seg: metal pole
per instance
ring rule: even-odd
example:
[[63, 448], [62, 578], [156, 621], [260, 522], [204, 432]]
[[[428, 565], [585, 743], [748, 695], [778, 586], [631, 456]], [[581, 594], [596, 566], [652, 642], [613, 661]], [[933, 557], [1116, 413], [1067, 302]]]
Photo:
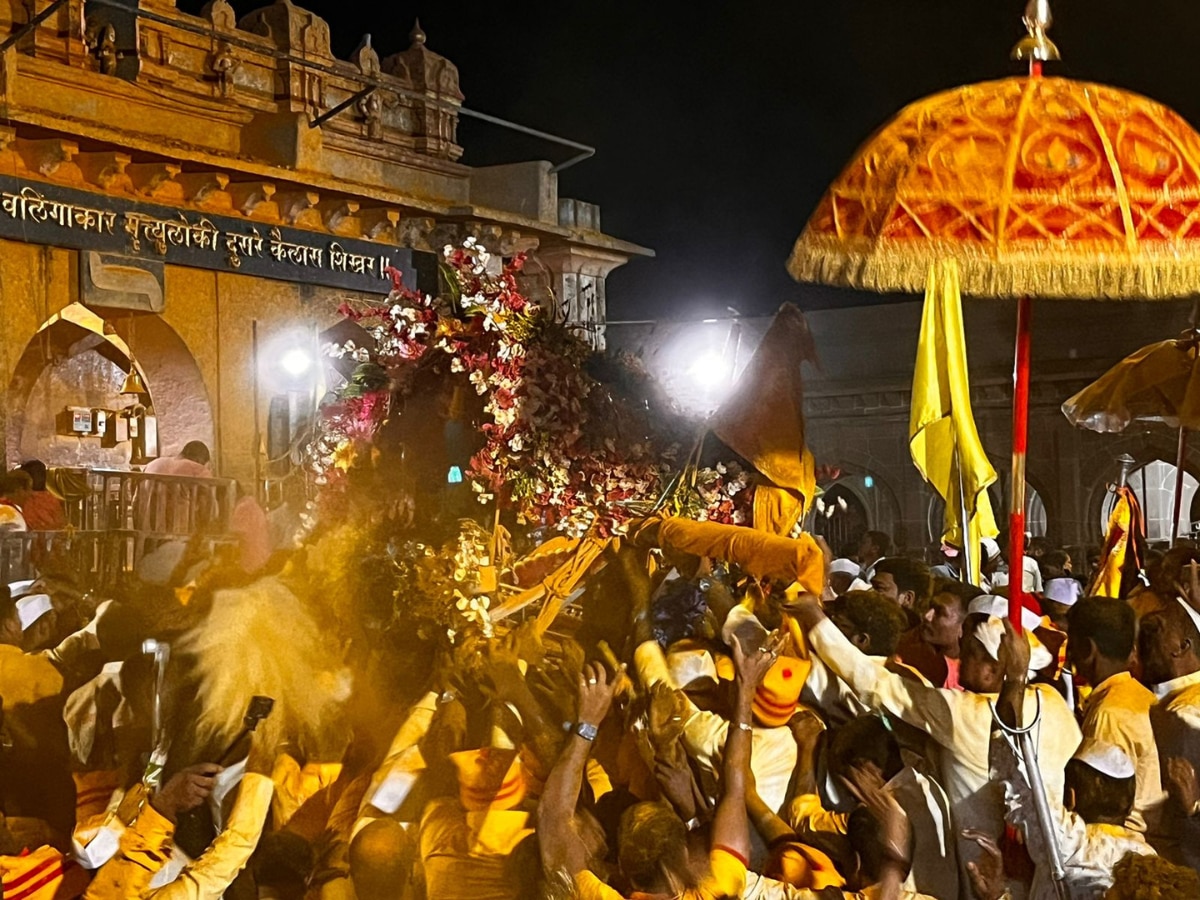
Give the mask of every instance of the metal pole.
[[252, 413], [254, 421], [254, 448], [255, 498], [259, 503], [263, 503], [262, 434], [260, 420], [260, 413], [259, 390], [260, 386], [258, 328], [258, 320], [252, 320]]
[[[1035, 814], [1042, 832], [1049, 864], [1052, 884], [1059, 900], [1069, 900], [1069, 890], [1066, 880], [1065, 865], [1062, 857], [1057, 824], [1052, 816], [1047, 793], [1031, 734], [1041, 718], [1041, 695], [1035, 689], [1036, 709], [1032, 723], [1025, 727], [1008, 725], [1001, 719], [994, 701], [988, 701], [994, 721], [1005, 733], [1016, 738], [1016, 750], [1023, 763], [1029, 787], [1034, 800]], [[1021, 717], [1024, 700], [1023, 695], [1018, 705], [1017, 714]]]
[[1174, 495], [1171, 540], [1172, 546], [1178, 541], [1185, 474], [1185, 462], [1187, 443], [1187, 429], [1181, 425], [1179, 429], [1176, 462], [1176, 477]]
[[974, 570], [972, 564], [978, 550], [970, 536], [970, 522], [965, 493], [965, 483], [961, 463], [961, 456], [956, 443], [954, 456], [959, 492], [960, 526], [960, 540], [962, 547], [962, 558], [960, 568], [960, 579], [963, 584], [971, 584]]
[[1126, 453], [1119, 456], [1116, 460], [1119, 464], [1118, 483], [1118, 488], [1124, 488], [1128, 486], [1130, 475], [1136, 462], [1132, 456]]
[[1047, 794], [1033, 742], [1029, 731], [1023, 731], [1018, 739], [1036, 809], [1036, 813], [1044, 836], [1051, 872], [1051, 878], [1058, 896], [1062, 900], [1067, 900], [1068, 894], [1065, 878], [1065, 868], [1060, 849], [1057, 832], [1057, 825], [1051, 815]]
[[1009, 550], [1009, 617], [1016, 632], [1021, 633], [1021, 611], [1024, 597], [1023, 572], [1025, 533], [1025, 477], [1028, 440], [1028, 414], [1030, 375], [1031, 333], [1031, 303], [1029, 297], [1023, 297], [1018, 301], [1014, 369], [1014, 379], [1010, 523]]

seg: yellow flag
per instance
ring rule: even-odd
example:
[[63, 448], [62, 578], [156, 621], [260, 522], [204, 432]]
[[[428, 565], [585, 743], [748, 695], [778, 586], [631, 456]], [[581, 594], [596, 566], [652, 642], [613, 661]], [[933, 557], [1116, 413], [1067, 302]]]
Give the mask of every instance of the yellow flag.
[[969, 521], [965, 530], [971, 551], [971, 583], [979, 584], [979, 547], [983, 537], [995, 537], [998, 533], [987, 489], [997, 478], [980, 442], [971, 407], [957, 263], [952, 260], [935, 264], [930, 270], [913, 379], [910, 425], [910, 453], [919, 472], [945, 501], [944, 540], [963, 547], [963, 529], [960, 509], [965, 504]]
[[1137, 576], [1141, 568], [1145, 529], [1141, 508], [1134, 493], [1129, 487], [1117, 488], [1117, 500], [1110, 515], [1101, 561], [1092, 583], [1088, 589], [1088, 595], [1115, 598], [1125, 598], [1137, 583]]

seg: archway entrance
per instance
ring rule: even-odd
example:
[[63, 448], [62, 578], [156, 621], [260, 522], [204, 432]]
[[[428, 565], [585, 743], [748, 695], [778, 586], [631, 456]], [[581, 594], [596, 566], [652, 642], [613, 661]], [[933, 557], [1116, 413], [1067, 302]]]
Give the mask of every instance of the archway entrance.
[[[1177, 469], [1175, 465], [1161, 459], [1157, 459], [1133, 471], [1129, 476], [1128, 485], [1140, 501], [1146, 525], [1147, 540], [1151, 542], [1172, 542], [1172, 517]], [[1191, 537], [1196, 527], [1196, 520], [1192, 513], [1192, 507], [1200, 482], [1190, 473], [1185, 470], [1179, 528], [1180, 537]], [[1115, 503], [1115, 494], [1109, 492], [1103, 504], [1100, 527], [1102, 535], [1107, 529], [1109, 517]]]
[[158, 454], [176, 453], [188, 440], [202, 440], [214, 446], [214, 419], [202, 376], [190, 352], [178, 335], [156, 315], [132, 316], [126, 313], [110, 319], [78, 303], [69, 305], [45, 323], [25, 348], [9, 385], [7, 403], [6, 454], [10, 463], [37, 457], [52, 466], [126, 468], [130, 463], [132, 443], [127, 432], [122, 440], [108, 439], [94, 426], [89, 433], [63, 428], [63, 416], [67, 409], [117, 411], [128, 408], [135, 400], [120, 393], [129, 372], [136, 370], [146, 388], [155, 416]]
[[836, 483], [820, 496], [814, 506], [812, 532], [823, 537], [837, 556], [852, 556], [863, 535], [871, 526], [866, 507], [857, 493], [844, 483]]

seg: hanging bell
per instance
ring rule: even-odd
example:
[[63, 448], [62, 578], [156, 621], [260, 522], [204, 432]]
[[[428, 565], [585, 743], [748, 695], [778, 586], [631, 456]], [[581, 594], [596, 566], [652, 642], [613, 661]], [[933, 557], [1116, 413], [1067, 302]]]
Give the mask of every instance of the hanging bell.
[[132, 366], [125, 379], [120, 392], [121, 395], [142, 395], [149, 393], [137, 369]]

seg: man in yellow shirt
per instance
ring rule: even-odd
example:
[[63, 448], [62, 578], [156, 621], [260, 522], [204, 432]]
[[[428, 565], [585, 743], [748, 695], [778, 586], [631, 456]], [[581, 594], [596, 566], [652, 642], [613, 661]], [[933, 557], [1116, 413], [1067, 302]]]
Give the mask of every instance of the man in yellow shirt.
[[157, 900], [219, 900], [246, 864], [257, 846], [271, 808], [274, 784], [264, 773], [248, 772], [242, 777], [237, 797], [225, 828], [201, 856], [185, 868], [176, 879], [159, 888], [151, 888], [151, 880], [170, 858], [177, 815], [205, 802], [213, 790], [220, 767], [210, 764], [203, 764], [181, 771], [143, 807], [134, 825], [122, 834], [119, 854], [100, 868], [83, 900], [134, 900], [153, 897]]
[[[1169, 775], [1178, 775], [1180, 769], [1190, 771], [1191, 779], [1167, 778], [1167, 787], [1174, 787], [1175, 802], [1166, 804], [1162, 831], [1178, 840], [1178, 848], [1166, 846], [1159, 850], [1166, 856], [1200, 871], [1200, 799], [1195, 796], [1195, 773], [1200, 770], [1200, 615], [1180, 599], [1143, 618], [1138, 637], [1139, 657], [1142, 663], [1142, 678], [1156, 696], [1157, 702], [1150, 712], [1150, 719], [1163, 770]], [[1180, 792], [1181, 782], [1192, 784], [1192, 790]]]
[[1150, 711], [1156, 701], [1154, 694], [1134, 679], [1130, 671], [1134, 653], [1137, 624], [1134, 611], [1127, 602], [1118, 599], [1097, 597], [1078, 601], [1067, 613], [1068, 636], [1067, 657], [1074, 670], [1093, 690], [1082, 706], [1083, 717], [1081, 727], [1084, 743], [1099, 742], [1117, 747], [1130, 759], [1136, 769], [1136, 789], [1134, 806], [1123, 824], [1133, 831], [1155, 835], [1165, 798], [1161, 780], [1158, 749], [1150, 722]]

